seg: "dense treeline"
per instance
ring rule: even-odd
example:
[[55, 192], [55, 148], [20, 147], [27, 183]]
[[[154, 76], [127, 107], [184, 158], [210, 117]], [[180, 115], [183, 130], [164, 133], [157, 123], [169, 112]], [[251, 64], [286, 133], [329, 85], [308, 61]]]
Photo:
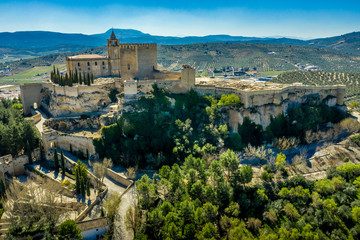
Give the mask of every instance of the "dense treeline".
[[[233, 94], [224, 95], [219, 99], [209, 96], [200, 96], [194, 90], [182, 95], [171, 95], [154, 85], [153, 98], [142, 98], [133, 105], [134, 111], [124, 113], [117, 123], [102, 128], [102, 138], [94, 139], [94, 145], [101, 158], [106, 157], [113, 159], [114, 163], [125, 166], [136, 165], [143, 167], [148, 166], [156, 168], [164, 164], [171, 164], [177, 162], [183, 162], [186, 157], [191, 154], [197, 157], [206, 157], [220, 152], [221, 149], [226, 148], [239, 151], [249, 144], [256, 147], [266, 142], [270, 142], [279, 137], [296, 137], [303, 141], [306, 131], [316, 131], [329, 122], [336, 123], [345, 117], [345, 114], [338, 109], [316, 101], [310, 102], [302, 106], [290, 107], [287, 116], [281, 115], [272, 119], [269, 127], [265, 131], [261, 126], [257, 125], [246, 118], [236, 133], [230, 133], [225, 117], [229, 108], [241, 108], [240, 98]], [[171, 97], [175, 100], [171, 103]]]
[[3, 99], [0, 102], [0, 157], [7, 154], [11, 154], [14, 156], [23, 152], [34, 149], [39, 143], [39, 138], [38, 133], [35, 128], [33, 123], [24, 119], [22, 111], [22, 105], [18, 99], [11, 100]]
[[76, 69], [74, 73], [70, 71], [69, 73], [64, 75], [64, 76], [59, 72], [58, 68], [56, 69], [55, 70], [55, 65], [52, 71], [51, 70], [51, 74], [50, 78], [52, 82], [60, 85], [61, 86], [73, 86], [73, 84], [77, 84], [82, 85], [82, 84], [90, 86], [90, 85], [94, 83], [94, 77], [92, 73], [91, 74], [79, 73]]
[[136, 182], [136, 190], [139, 195], [139, 206], [127, 214], [135, 217], [128, 220], [135, 234], [135, 239], [267, 239], [360, 239], [360, 201], [359, 197], [360, 183], [360, 166], [352, 164], [329, 169], [327, 173], [327, 178], [316, 181], [308, 181], [302, 176], [296, 176], [284, 182], [274, 182], [251, 186], [246, 184], [252, 180], [252, 169], [247, 166], [239, 167], [236, 156], [233, 152], [228, 151], [208, 164], [205, 160], [189, 156], [180, 168], [176, 163], [172, 167], [164, 166], [160, 169], [159, 175], [155, 174], [151, 180], [146, 174]]

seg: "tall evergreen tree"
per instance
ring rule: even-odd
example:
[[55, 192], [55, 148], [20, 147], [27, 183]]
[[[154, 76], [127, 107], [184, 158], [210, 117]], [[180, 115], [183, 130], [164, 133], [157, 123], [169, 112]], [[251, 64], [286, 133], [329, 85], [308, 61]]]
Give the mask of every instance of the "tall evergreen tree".
[[91, 84], [94, 84], [94, 76], [92, 72], [91, 75]]
[[59, 162], [57, 149], [55, 147], [54, 154], [54, 160], [55, 170], [58, 171], [59, 169]]
[[30, 164], [34, 163], [33, 162], [32, 156], [31, 153], [31, 149], [29, 141], [27, 141], [27, 152], [29, 163]]
[[6, 197], [6, 186], [5, 181], [3, 177], [0, 177], [0, 191], [1, 191], [0, 195], [1, 199], [7, 198]]
[[87, 196], [90, 197], [90, 182], [88, 178], [87, 180], [86, 183], [87, 181], [86, 188]]
[[65, 167], [66, 169], [65, 165], [64, 154], [63, 156], [63, 151], [61, 148], [61, 159], [60, 163], [61, 163], [62, 174], [65, 175]]
[[90, 75], [91, 74], [87, 73], [87, 85], [90, 86], [91, 84]]
[[80, 194], [80, 178], [79, 169], [76, 168], [75, 170], [76, 184], [75, 183], [76, 187], [76, 193], [79, 194]]
[[45, 156], [44, 149], [41, 139], [39, 142], [40, 157], [40, 161], [43, 162], [45, 161]]

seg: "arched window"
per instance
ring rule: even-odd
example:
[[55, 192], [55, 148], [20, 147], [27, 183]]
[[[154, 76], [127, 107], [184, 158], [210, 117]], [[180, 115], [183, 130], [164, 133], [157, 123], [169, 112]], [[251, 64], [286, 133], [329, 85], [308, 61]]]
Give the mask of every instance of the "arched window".
[[128, 64], [128, 70], [130, 70], [130, 64]]
[[78, 63], [79, 68], [80, 67], [80, 63]]
[[95, 66], [97, 66], [97, 62], [95, 62]]
[[87, 65], [90, 66], [90, 62], [87, 62]]
[[103, 60], [102, 65], [105, 65], [105, 62]]

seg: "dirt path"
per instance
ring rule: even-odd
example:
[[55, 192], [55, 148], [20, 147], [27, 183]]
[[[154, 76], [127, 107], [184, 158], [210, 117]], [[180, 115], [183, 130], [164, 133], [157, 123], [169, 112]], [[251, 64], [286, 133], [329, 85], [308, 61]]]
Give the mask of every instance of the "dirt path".
[[125, 222], [125, 218], [127, 211], [129, 207], [133, 206], [136, 201], [135, 188], [133, 185], [126, 193], [122, 196], [120, 204], [115, 218], [114, 237], [115, 240], [130, 240], [134, 238], [132, 231], [129, 231], [126, 227]]

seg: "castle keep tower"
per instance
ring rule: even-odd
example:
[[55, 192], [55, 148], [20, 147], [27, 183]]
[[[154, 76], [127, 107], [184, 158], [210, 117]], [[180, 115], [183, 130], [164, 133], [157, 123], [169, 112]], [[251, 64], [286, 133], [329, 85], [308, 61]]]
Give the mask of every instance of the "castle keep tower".
[[109, 64], [109, 75], [118, 76], [122, 75], [121, 74], [121, 70], [120, 68], [121, 64], [120, 59], [120, 46], [119, 48], [120, 43], [119, 39], [117, 39], [114, 33], [114, 31], [113, 30], [110, 37], [107, 41], [108, 52]]

